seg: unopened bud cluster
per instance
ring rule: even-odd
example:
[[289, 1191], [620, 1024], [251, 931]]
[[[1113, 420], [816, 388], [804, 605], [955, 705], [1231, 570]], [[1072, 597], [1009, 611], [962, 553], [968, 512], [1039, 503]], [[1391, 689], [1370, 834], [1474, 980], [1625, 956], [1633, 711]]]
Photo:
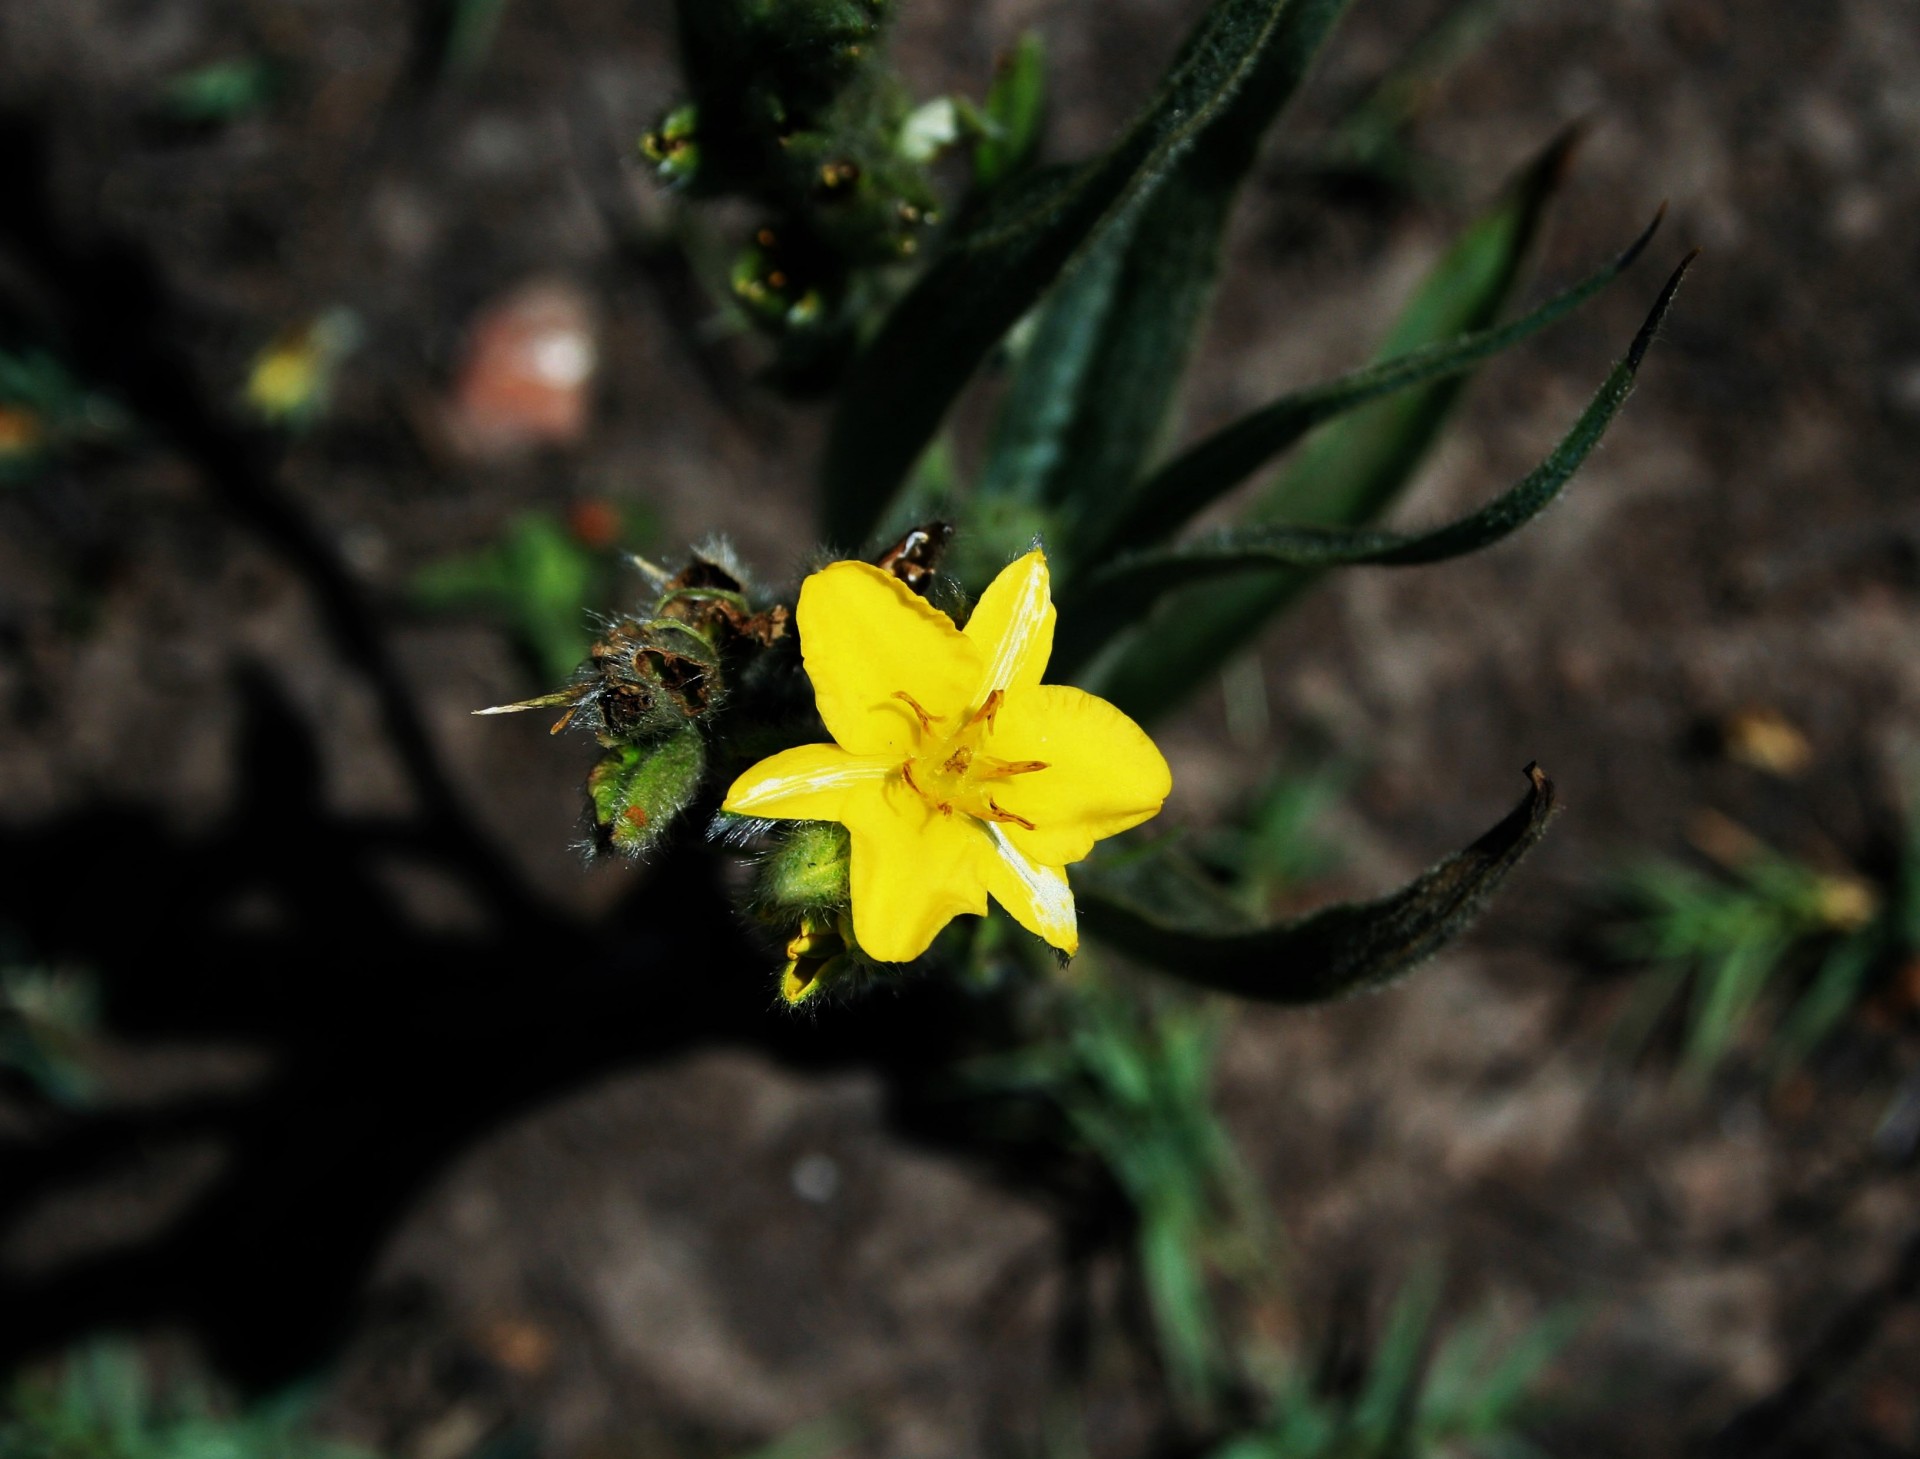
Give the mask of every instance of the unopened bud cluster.
[[670, 110], [639, 145], [662, 180], [695, 196], [745, 196], [761, 206], [762, 218], [734, 260], [729, 277], [735, 299], [753, 321], [781, 340], [786, 365], [801, 373], [836, 355], [863, 303], [862, 270], [910, 258], [935, 217], [933, 191], [923, 158], [902, 144], [912, 101], [885, 60], [881, 42], [891, 6], [887, 0], [701, 0], [680, 5], [681, 49], [691, 98]]

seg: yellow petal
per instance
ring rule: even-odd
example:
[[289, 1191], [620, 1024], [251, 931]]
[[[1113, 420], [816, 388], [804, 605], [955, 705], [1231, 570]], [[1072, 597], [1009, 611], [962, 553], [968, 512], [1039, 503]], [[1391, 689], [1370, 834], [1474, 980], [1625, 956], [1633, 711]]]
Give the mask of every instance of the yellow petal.
[[897, 765], [890, 759], [853, 756], [836, 745], [817, 744], [792, 748], [760, 761], [738, 777], [728, 791], [722, 809], [734, 813], [775, 819], [842, 820], [848, 795], [859, 788], [876, 786]]
[[982, 594], [966, 626], [965, 635], [975, 645], [986, 664], [973, 702], [982, 703], [993, 690], [1039, 685], [1050, 656], [1057, 614], [1050, 598], [1049, 573], [1044, 553], [1036, 549], [1005, 567]]
[[1136, 825], [1156, 815], [1172, 785], [1166, 760], [1142, 729], [1113, 705], [1073, 687], [1041, 684], [1009, 692], [999, 709], [984, 752], [1005, 762], [1042, 762], [1048, 768], [1010, 776], [994, 788], [993, 799], [1000, 808], [1033, 823], [1033, 829], [1011, 823], [1003, 827], [1010, 840], [1028, 856], [1045, 865], [1060, 866], [1085, 858], [1095, 842]]
[[1020, 829], [992, 822], [986, 825], [995, 853], [985, 872], [989, 893], [1024, 927], [1070, 956], [1077, 952], [1078, 942], [1076, 906], [1063, 869], [1034, 861], [1017, 847], [1007, 832]]
[[924, 953], [936, 935], [956, 914], [984, 914], [987, 908], [987, 866], [994, 858], [981, 824], [964, 815], [943, 815], [896, 779], [856, 793], [847, 803], [851, 850], [850, 887], [855, 937], [863, 951], [880, 962], [908, 962]]
[[803, 585], [796, 608], [802, 655], [822, 719], [838, 744], [855, 755], [886, 755], [903, 761], [916, 746], [921, 728], [911, 706], [897, 695], [904, 693], [930, 715], [949, 719], [964, 714], [980, 677], [980, 654], [945, 615], [911, 592], [899, 579], [869, 564], [841, 560], [810, 576]]

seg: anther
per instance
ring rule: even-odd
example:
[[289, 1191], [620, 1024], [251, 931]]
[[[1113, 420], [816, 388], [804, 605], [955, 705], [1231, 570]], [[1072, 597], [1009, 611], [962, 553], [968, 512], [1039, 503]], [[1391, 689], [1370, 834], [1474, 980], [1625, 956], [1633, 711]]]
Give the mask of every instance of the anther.
[[989, 797], [988, 802], [991, 818], [997, 821], [1017, 824], [1030, 831], [1037, 829], [1035, 823], [1011, 812], [1005, 810]]
[[944, 716], [930, 715], [913, 697], [904, 691], [895, 691], [893, 697], [906, 703], [917, 717], [924, 732], [930, 732], [933, 723]]
[[990, 730], [994, 727], [994, 720], [1004, 696], [1004, 691], [996, 688], [987, 697], [980, 707], [967, 722], [969, 727], [985, 720]]
[[988, 778], [1004, 778], [1041, 771], [1049, 768], [1049, 763], [1033, 760], [1014, 762], [997, 761], [989, 758], [984, 768], [976, 772], [980, 776]]

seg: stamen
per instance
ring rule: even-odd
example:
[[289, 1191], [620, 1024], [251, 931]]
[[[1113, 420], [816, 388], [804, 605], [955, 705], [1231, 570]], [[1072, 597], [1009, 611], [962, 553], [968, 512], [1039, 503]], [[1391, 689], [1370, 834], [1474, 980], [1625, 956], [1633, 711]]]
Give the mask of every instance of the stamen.
[[990, 818], [997, 821], [1018, 824], [1031, 831], [1036, 829], [1035, 823], [1011, 812], [1005, 810], [989, 797], [987, 802], [990, 813]]
[[968, 728], [985, 720], [990, 730], [994, 727], [994, 720], [1004, 696], [1004, 690], [994, 689], [987, 697], [980, 707], [967, 722]]
[[1003, 778], [1032, 773], [1050, 768], [1049, 763], [1035, 760], [1016, 762], [1005, 762], [986, 757], [985, 767], [975, 773], [984, 778]]
[[932, 724], [943, 716], [931, 715], [910, 695], [904, 691], [895, 691], [892, 697], [905, 702], [919, 720], [923, 733], [931, 731]]
[[952, 812], [951, 804], [936, 800], [921, 789], [914, 777], [911, 760], [902, 763], [901, 772], [905, 783], [918, 794], [935, 806], [943, 815], [951, 816]]

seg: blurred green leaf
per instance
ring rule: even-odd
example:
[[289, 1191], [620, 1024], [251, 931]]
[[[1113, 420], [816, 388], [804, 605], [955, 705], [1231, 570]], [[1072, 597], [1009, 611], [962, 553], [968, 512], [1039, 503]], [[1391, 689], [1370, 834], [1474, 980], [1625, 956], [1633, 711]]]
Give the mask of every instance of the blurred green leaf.
[[1073, 1135], [1101, 1162], [1133, 1209], [1135, 1252], [1163, 1363], [1177, 1401], [1188, 1414], [1203, 1414], [1224, 1391], [1233, 1361], [1210, 1287], [1213, 1273], [1259, 1270], [1266, 1244], [1265, 1217], [1254, 1187], [1212, 1105], [1214, 1069], [1221, 1023], [1219, 1011], [1112, 982], [1062, 991], [1054, 1010], [1058, 1023], [1047, 1036], [1008, 1057], [976, 1063], [972, 1077], [984, 1083], [1042, 1094], [1064, 1115]]
[[585, 656], [592, 637], [587, 624], [587, 605], [596, 600], [604, 571], [604, 558], [580, 543], [563, 524], [549, 514], [536, 512], [517, 517], [496, 545], [429, 564], [415, 575], [412, 586], [415, 601], [429, 610], [482, 609], [498, 615], [513, 630], [544, 676], [555, 683], [566, 678]]
[[1429, 1263], [1416, 1269], [1397, 1295], [1368, 1366], [1365, 1380], [1352, 1406], [1349, 1422], [1371, 1452], [1388, 1452], [1404, 1446], [1405, 1437], [1413, 1428], [1430, 1338], [1441, 1295], [1442, 1273]]
[[1375, 901], [1334, 905], [1301, 919], [1268, 926], [1252, 926], [1242, 910], [1224, 897], [1206, 895], [1204, 879], [1182, 868], [1181, 860], [1160, 850], [1136, 855], [1126, 862], [1092, 865], [1075, 876], [1082, 927], [1134, 961], [1159, 968], [1197, 984], [1259, 1001], [1287, 1004], [1315, 1004], [1381, 986], [1399, 977], [1463, 932], [1506, 877], [1543, 835], [1553, 808], [1553, 786], [1536, 767], [1528, 767], [1533, 786], [1521, 804], [1486, 835], [1397, 892]]
[[1245, 906], [1263, 910], [1275, 894], [1304, 886], [1334, 869], [1343, 857], [1321, 832], [1319, 822], [1352, 785], [1353, 766], [1342, 763], [1297, 763], [1281, 768], [1245, 809], [1209, 836], [1201, 851], [1202, 860], [1242, 892]]
[[984, 195], [1031, 167], [1041, 141], [1046, 111], [1045, 48], [1039, 33], [1028, 30], [1001, 60], [985, 100], [984, 117], [988, 131], [973, 151], [974, 187]]
[[1511, 0], [1456, 0], [1358, 103], [1342, 117], [1326, 147], [1322, 168], [1371, 177], [1394, 187], [1418, 187], [1431, 167], [1415, 156], [1408, 135], [1414, 122], [1425, 112], [1442, 84], [1491, 37], [1511, 7]]
[[1209, 1459], [1414, 1459], [1418, 1456], [1523, 1456], [1535, 1452], [1516, 1430], [1528, 1415], [1541, 1376], [1586, 1319], [1576, 1308], [1554, 1310], [1518, 1331], [1503, 1346], [1494, 1312], [1482, 1310], [1444, 1332], [1436, 1321], [1441, 1285], [1439, 1269], [1429, 1266], [1417, 1269], [1395, 1298], [1357, 1394], [1321, 1391], [1298, 1370], [1284, 1375], [1257, 1430], [1232, 1438], [1213, 1451]]
[[[1113, 635], [1141, 621], [1167, 593], [1223, 578], [1270, 573], [1273, 567], [1306, 568], [1364, 564], [1406, 566], [1429, 564], [1479, 551], [1518, 530], [1551, 503], [1597, 445], [1630, 393], [1638, 370], [1692, 260], [1691, 254], [1668, 282], [1630, 348], [1573, 427], [1540, 466], [1488, 505], [1443, 527], [1413, 534], [1381, 530], [1254, 525], [1222, 529], [1194, 542], [1155, 552], [1135, 552], [1071, 588], [1061, 614], [1061, 630], [1053, 661], [1059, 674], [1072, 674]], [[1168, 662], [1180, 664], [1177, 649], [1164, 654]]]
[[235, 121], [264, 108], [273, 98], [281, 83], [278, 68], [263, 59], [247, 58], [215, 62], [174, 75], [167, 80], [161, 92], [161, 106], [167, 114], [180, 121], [215, 125]]
[[[1615, 935], [1622, 953], [1651, 963], [1615, 1036], [1622, 1047], [1636, 1052], [1684, 996], [1684, 1068], [1694, 1079], [1709, 1075], [1720, 1065], [1770, 996], [1787, 1007], [1772, 1040], [1769, 1061], [1776, 1077], [1791, 1072], [1841, 1025], [1899, 949], [1896, 907], [1879, 905], [1874, 890], [1857, 878], [1826, 873], [1755, 842], [1740, 859], [1713, 876], [1667, 860], [1648, 860], [1624, 872], [1617, 891], [1623, 910]], [[1787, 984], [1804, 980], [1804, 990], [1787, 1001]]]
[[448, 8], [442, 63], [443, 72], [451, 76], [468, 77], [480, 70], [490, 52], [508, 0], [446, 0]]
[[0, 1420], [0, 1459], [367, 1459], [365, 1451], [318, 1436], [311, 1429], [312, 1398], [298, 1389], [231, 1415], [221, 1411], [203, 1388], [178, 1380], [157, 1392], [136, 1349], [124, 1343], [100, 1340], [66, 1356], [57, 1376], [27, 1375], [13, 1381], [7, 1416]]
[[[1253, 523], [1356, 526], [1371, 520], [1397, 497], [1423, 462], [1464, 387], [1464, 377], [1453, 377], [1407, 391], [1347, 414], [1309, 439], [1299, 458], [1248, 514]], [[1493, 326], [1509, 298], [1569, 159], [1574, 138], [1568, 133], [1549, 146], [1490, 211], [1472, 224], [1431, 270], [1389, 334], [1379, 358], [1388, 359]], [[1146, 720], [1175, 706], [1253, 639], [1271, 618], [1313, 581], [1313, 572], [1282, 568], [1243, 581], [1194, 589], [1169, 604], [1099, 676], [1098, 691], [1136, 718]]]
[[1512, 323], [1438, 342], [1371, 364], [1326, 383], [1285, 395], [1206, 438], [1157, 471], [1101, 523], [1088, 524], [1097, 542], [1085, 555], [1102, 560], [1111, 552], [1139, 548], [1168, 537], [1313, 428], [1352, 409], [1408, 387], [1466, 371], [1562, 319], [1607, 287], [1637, 260], [1658, 229], [1664, 209], [1626, 251], [1603, 268]]
[[82, 973], [21, 966], [0, 967], [0, 1069], [14, 1069], [54, 1102], [75, 1107], [86, 1102], [95, 1086], [90, 1050], [98, 1030], [99, 1000], [97, 982]]
[[11, 350], [0, 347], [0, 482], [32, 475], [52, 456], [69, 448], [99, 446], [115, 442], [130, 433], [133, 423], [115, 402], [86, 388], [55, 356], [38, 349]]
[[1135, 209], [1226, 109], [1245, 82], [1287, 65], [1302, 73], [1346, 0], [1218, 0], [1197, 24], [1154, 99], [1113, 148], [1082, 166], [1038, 172], [1009, 185], [947, 246], [891, 314], [851, 370], [829, 438], [823, 470], [826, 536], [847, 547], [864, 541], [979, 362], [1099, 231]]

